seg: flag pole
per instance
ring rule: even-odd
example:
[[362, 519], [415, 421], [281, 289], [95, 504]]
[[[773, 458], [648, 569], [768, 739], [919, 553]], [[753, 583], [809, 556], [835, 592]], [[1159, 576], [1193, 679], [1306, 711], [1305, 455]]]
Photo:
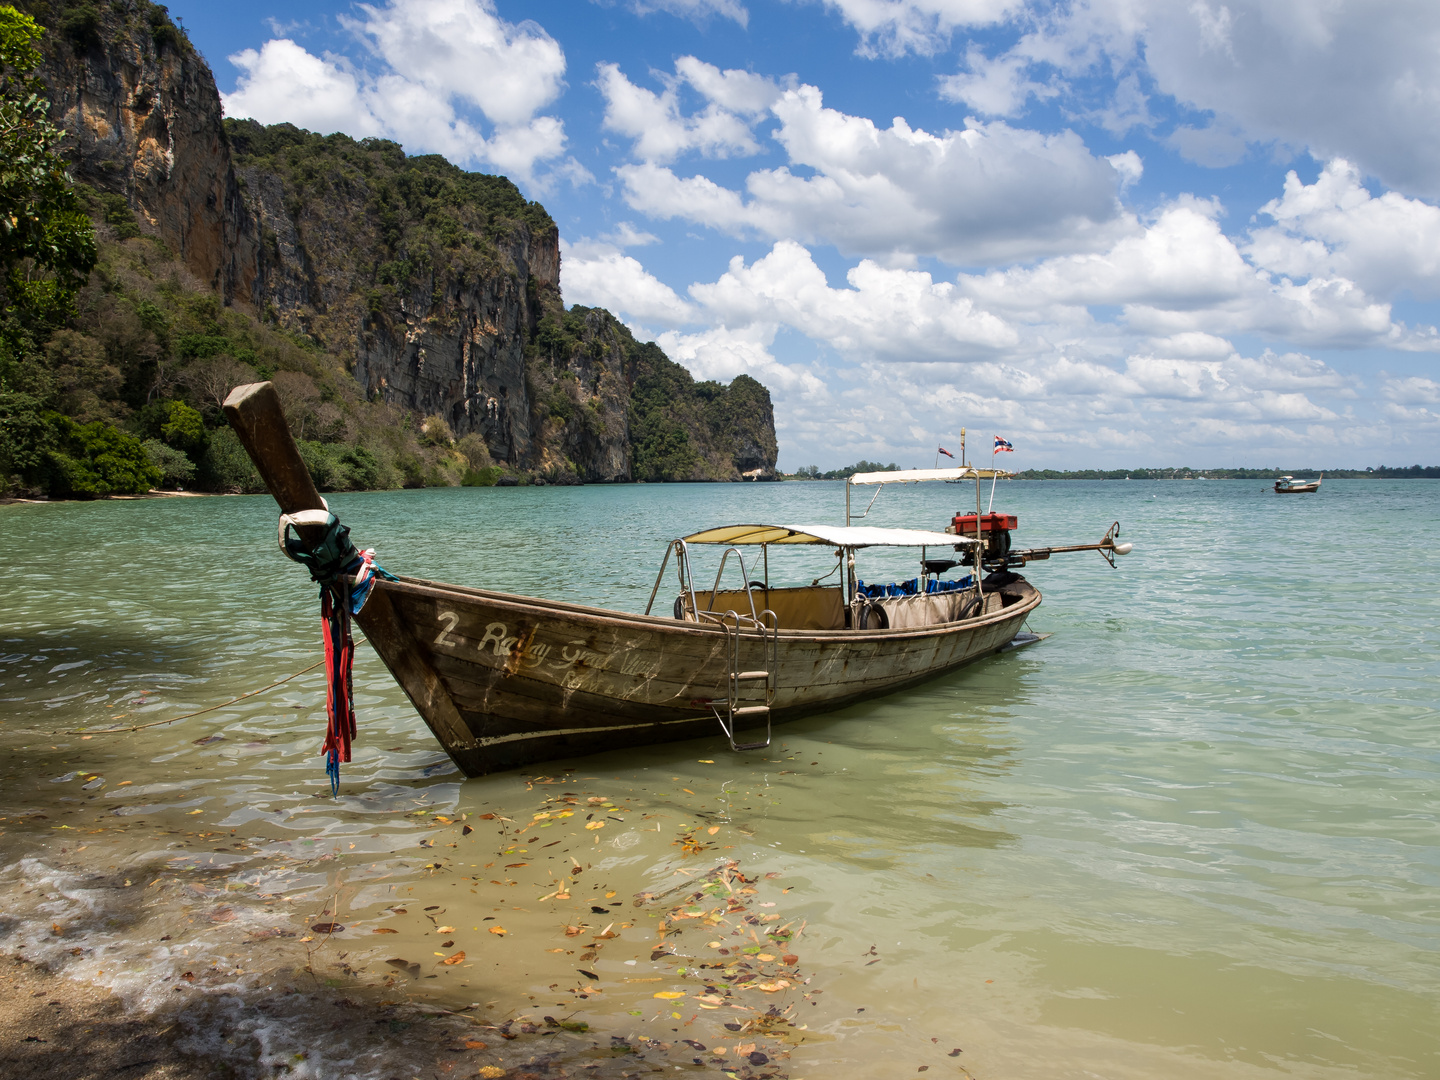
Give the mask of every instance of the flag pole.
[[990, 494], [990, 498], [986, 513], [989, 514], [993, 506], [993, 500], [995, 492], [995, 488], [998, 475], [995, 471], [994, 466], [995, 457], [998, 450], [992, 450], [992, 490]]

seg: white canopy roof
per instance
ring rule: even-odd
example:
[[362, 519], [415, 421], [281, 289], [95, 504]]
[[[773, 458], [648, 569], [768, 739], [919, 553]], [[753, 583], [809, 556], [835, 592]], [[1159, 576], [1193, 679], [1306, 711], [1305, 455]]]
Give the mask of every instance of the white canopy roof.
[[939, 480], [967, 480], [979, 478], [1008, 477], [1012, 474], [1004, 470], [978, 468], [967, 466], [942, 469], [933, 469], [903, 470], [854, 474], [849, 478], [848, 483], [858, 485], [904, 483]]
[[823, 544], [835, 547], [859, 548], [889, 546], [906, 547], [972, 545], [977, 542], [975, 538], [932, 531], [875, 527], [849, 527], [820, 525], [786, 526], [752, 524], [724, 526], [705, 530], [683, 538], [687, 543], [739, 545], [756, 544]]

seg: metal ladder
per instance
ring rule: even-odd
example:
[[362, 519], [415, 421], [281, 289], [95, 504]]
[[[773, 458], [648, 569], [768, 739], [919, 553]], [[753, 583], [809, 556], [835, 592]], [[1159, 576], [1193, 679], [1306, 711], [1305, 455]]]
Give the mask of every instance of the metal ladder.
[[[713, 701], [710, 707], [735, 752], [768, 748], [772, 738], [771, 708], [776, 690], [776, 672], [778, 668], [778, 621], [773, 611], [766, 609], [754, 617], [743, 616], [733, 611], [727, 611], [718, 620], [724, 632], [728, 674], [725, 713]], [[752, 627], [755, 632], [752, 641], [758, 639], [765, 669], [742, 670], [741, 665], [741, 640], [749, 636], [744, 632]], [[763, 742], [736, 743], [737, 720], [763, 717], [766, 723], [766, 735]], [[763, 699], [742, 697], [742, 692], [764, 682]]]

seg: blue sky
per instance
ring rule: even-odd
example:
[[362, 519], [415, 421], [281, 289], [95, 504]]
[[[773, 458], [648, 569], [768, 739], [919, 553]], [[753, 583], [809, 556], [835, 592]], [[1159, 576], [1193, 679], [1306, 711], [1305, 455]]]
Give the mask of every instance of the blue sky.
[[921, 466], [966, 426], [980, 443], [999, 432], [1016, 445], [1013, 466], [1260, 465], [1355, 467], [1440, 462], [1440, 6], [1432, 3], [1104, 0], [1057, 5], [1019, 0], [605, 0], [381, 0], [363, 5], [307, 0], [286, 4], [171, 3], [214, 70], [229, 115], [396, 139], [412, 152], [441, 152], [464, 168], [506, 173], [561, 225], [565, 302], [607, 307], [702, 378], [753, 374], [773, 391], [783, 467], [839, 465], [864, 457]]

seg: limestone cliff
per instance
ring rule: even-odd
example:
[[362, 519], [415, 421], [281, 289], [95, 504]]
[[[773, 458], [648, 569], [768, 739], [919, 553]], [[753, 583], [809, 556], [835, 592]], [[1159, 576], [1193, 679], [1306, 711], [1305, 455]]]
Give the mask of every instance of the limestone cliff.
[[52, 95], [51, 119], [67, 133], [63, 148], [76, 179], [100, 190], [125, 196], [144, 227], [168, 242], [194, 274], [228, 300], [250, 301], [259, 267], [257, 235], [241, 201], [221, 122], [221, 106], [210, 69], [161, 7], [143, 0], [114, 0], [105, 4], [33, 0], [18, 5], [48, 28], [43, 75]]
[[436, 155], [408, 157], [396, 143], [223, 119], [218, 93], [207, 65], [162, 7], [144, 0], [22, 0], [20, 5], [48, 28], [44, 74], [52, 96], [52, 117], [67, 133], [64, 148], [77, 180], [128, 201], [142, 228], [166, 242], [198, 279], [232, 304], [312, 343], [356, 383], [367, 400], [441, 421], [455, 439], [478, 433], [493, 459], [514, 471], [564, 482], [773, 478], [776, 452], [770, 395], [754, 380], [698, 384], [653, 345], [640, 345], [607, 311], [565, 311], [559, 290], [559, 235], [553, 220], [505, 178], [465, 172]]

